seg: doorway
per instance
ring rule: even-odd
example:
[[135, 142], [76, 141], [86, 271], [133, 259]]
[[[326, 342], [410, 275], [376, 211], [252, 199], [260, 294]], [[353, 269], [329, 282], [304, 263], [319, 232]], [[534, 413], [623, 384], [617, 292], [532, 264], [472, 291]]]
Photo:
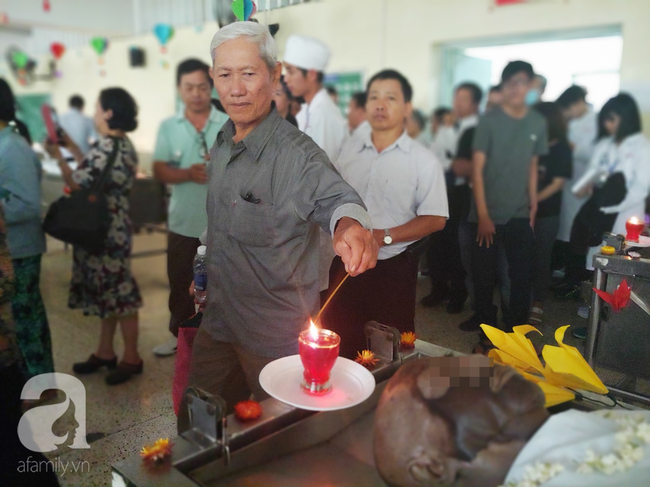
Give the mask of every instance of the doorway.
[[589, 101], [597, 112], [608, 99], [618, 94], [620, 87], [620, 70], [623, 42], [620, 25], [595, 29], [567, 32], [543, 33], [506, 38], [477, 40], [443, 46], [442, 55], [442, 81], [439, 99], [441, 106], [451, 106], [454, 86], [467, 81], [475, 82], [487, 93], [490, 87], [499, 84], [502, 70], [509, 61], [522, 60], [531, 63], [536, 73], [547, 78], [547, 86], [542, 100], [555, 101], [564, 90], [575, 83], [587, 89]]

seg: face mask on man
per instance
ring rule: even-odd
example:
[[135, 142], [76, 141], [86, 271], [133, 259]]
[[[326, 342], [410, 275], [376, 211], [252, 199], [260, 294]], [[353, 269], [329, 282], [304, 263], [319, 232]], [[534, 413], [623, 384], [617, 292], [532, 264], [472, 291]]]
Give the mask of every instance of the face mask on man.
[[536, 88], [532, 88], [527, 92], [525, 100], [526, 104], [529, 106], [535, 105], [536, 103], [540, 101], [541, 95], [540, 91]]

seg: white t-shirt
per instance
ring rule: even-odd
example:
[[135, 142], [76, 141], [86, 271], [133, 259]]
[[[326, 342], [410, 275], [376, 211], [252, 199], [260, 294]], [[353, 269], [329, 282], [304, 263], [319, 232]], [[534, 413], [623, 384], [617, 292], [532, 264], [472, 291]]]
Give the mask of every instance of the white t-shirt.
[[[419, 216], [430, 215], [448, 218], [448, 205], [444, 177], [441, 164], [433, 154], [423, 146], [412, 139], [404, 132], [397, 141], [380, 153], [376, 149], [369, 134], [364, 137], [354, 137], [345, 144], [340, 157], [335, 166], [342, 176], [360, 195], [367, 207], [374, 229], [390, 229], [404, 224]], [[380, 248], [379, 259], [384, 260], [400, 254], [413, 242], [403, 242]]]

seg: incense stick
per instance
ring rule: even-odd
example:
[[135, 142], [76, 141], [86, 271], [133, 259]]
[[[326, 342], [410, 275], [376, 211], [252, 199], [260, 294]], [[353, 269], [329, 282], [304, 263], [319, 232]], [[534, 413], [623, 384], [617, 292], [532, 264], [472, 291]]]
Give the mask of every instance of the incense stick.
[[343, 284], [350, 275], [348, 272], [346, 275], [341, 281], [334, 291], [329, 297], [321, 308], [316, 317], [314, 320], [315, 325], [318, 321], [321, 315], [332, 299]]

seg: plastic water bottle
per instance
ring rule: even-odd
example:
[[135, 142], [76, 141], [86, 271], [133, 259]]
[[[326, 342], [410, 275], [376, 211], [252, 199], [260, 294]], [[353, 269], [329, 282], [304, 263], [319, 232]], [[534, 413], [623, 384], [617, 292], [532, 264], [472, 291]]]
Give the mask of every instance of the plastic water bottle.
[[193, 265], [194, 275], [194, 290], [196, 303], [204, 304], [207, 298], [207, 260], [206, 253], [207, 247], [203, 245], [198, 247], [196, 256], [195, 256]]

